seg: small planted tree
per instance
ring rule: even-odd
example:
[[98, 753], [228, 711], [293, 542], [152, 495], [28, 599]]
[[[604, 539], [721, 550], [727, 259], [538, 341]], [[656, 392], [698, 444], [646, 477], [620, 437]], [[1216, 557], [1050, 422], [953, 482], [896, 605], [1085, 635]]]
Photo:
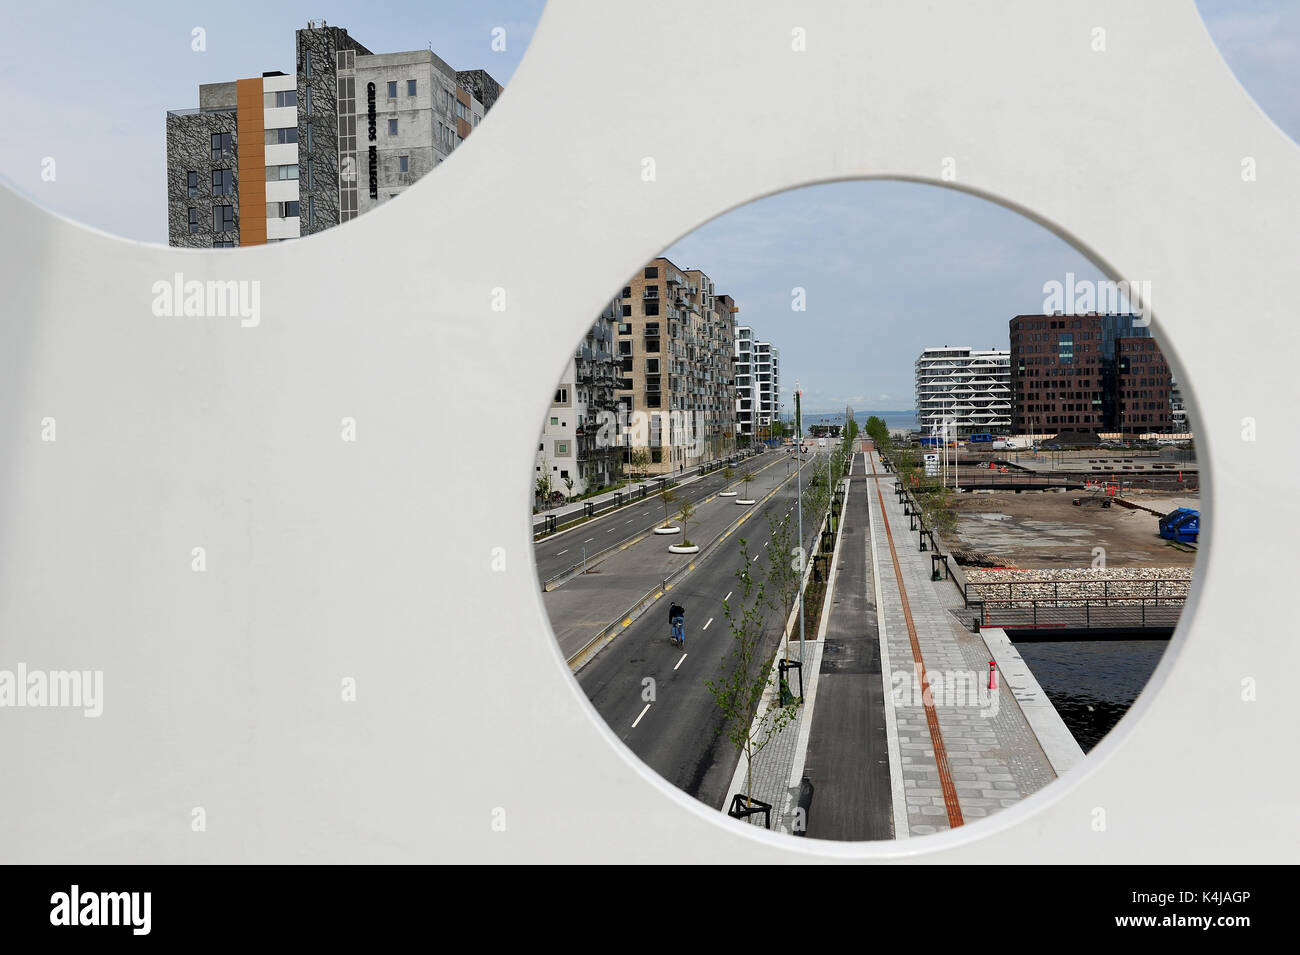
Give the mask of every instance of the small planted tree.
[[661, 496], [664, 507], [665, 518], [662, 527], [667, 528], [671, 526], [669, 511], [671, 506], [680, 500], [679, 493], [669, 488], [663, 491]]
[[543, 456], [541, 466], [541, 475], [536, 479], [535, 486], [536, 494], [541, 500], [543, 508], [549, 506], [552, 487], [551, 479], [547, 459]]
[[677, 514], [677, 517], [681, 523], [682, 537], [682, 546], [687, 547], [693, 546], [686, 535], [687, 524], [692, 520], [696, 511], [694, 504], [689, 500], [684, 500]]
[[770, 512], [768, 516], [771, 533], [771, 544], [769, 548], [767, 580], [772, 608], [780, 613], [780, 622], [784, 638], [784, 657], [789, 661], [789, 634], [786, 625], [794, 608], [801, 584], [805, 562], [805, 556], [802, 546], [797, 543], [791, 515], [787, 514], [778, 518]]
[[751, 564], [745, 539], [739, 539], [742, 565], [735, 575], [739, 582], [737, 602], [723, 601], [723, 611], [733, 640], [731, 654], [722, 658], [718, 677], [706, 681], [706, 685], [723, 714], [724, 720], [720, 730], [746, 759], [746, 791], [736, 795], [728, 811], [729, 815], [746, 818], [758, 812], [770, 812], [771, 806], [756, 799], [753, 794], [753, 763], [758, 754], [789, 725], [798, 713], [797, 705], [780, 706], [772, 702], [758, 718], [758, 711], [772, 683], [768, 657], [762, 651], [766, 602], [763, 583], [754, 581], [749, 569]]
[[571, 498], [574, 485], [574, 480], [572, 476], [566, 476], [563, 480], [566, 490], [566, 498]]
[[749, 470], [742, 478], [742, 483], [744, 487], [745, 500], [751, 500], [750, 493], [750, 488], [752, 483], [755, 478], [753, 472]]
[[644, 476], [651, 460], [651, 454], [648, 448], [644, 447], [637, 447], [632, 450], [630, 454], [630, 463], [633, 474], [638, 474]]

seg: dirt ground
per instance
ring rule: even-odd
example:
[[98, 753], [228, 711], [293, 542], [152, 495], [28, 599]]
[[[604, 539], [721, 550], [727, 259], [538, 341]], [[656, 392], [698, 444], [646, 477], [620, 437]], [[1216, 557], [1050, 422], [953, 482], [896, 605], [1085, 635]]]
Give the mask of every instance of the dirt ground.
[[[1095, 547], [1103, 547], [1108, 567], [1191, 567], [1195, 562], [1196, 552], [1177, 549], [1159, 537], [1157, 516], [1142, 510], [1131, 510], [1115, 504], [1106, 509], [1096, 506], [1075, 507], [1071, 502], [1080, 492], [1028, 491], [995, 491], [958, 494], [953, 501], [960, 520], [954, 537], [946, 542], [954, 549], [979, 552], [996, 560], [1000, 566], [1028, 568], [1092, 567]], [[1199, 508], [1197, 496], [1131, 492], [1126, 498], [1165, 513], [1179, 506]]]

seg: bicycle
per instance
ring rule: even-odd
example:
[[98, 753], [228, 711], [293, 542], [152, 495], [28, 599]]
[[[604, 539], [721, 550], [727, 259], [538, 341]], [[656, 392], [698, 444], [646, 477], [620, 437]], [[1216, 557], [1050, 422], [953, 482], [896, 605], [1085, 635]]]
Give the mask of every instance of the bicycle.
[[685, 632], [684, 631], [684, 618], [680, 617], [676, 617], [671, 621], [670, 634], [670, 640], [679, 647], [684, 647]]

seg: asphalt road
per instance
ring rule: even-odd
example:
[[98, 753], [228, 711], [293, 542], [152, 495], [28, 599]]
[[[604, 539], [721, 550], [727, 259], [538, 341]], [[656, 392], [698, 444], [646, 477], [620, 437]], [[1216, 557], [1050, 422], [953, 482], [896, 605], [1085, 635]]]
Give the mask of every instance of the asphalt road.
[[[592, 554], [635, 537], [662, 523], [665, 510], [661, 497], [655, 495], [586, 522], [567, 532], [534, 543], [534, 557], [540, 584], [581, 562], [584, 546]], [[675, 490], [683, 499], [697, 503], [727, 487], [719, 469]], [[745, 473], [767, 468], [785, 470], [784, 460], [794, 455], [773, 449], [745, 460], [737, 467], [731, 483], [738, 482]], [[675, 513], [681, 506], [680, 501], [670, 506], [670, 513]]]
[[[738, 761], [738, 753], [723, 734], [724, 726], [719, 708], [704, 681], [718, 678], [729, 661], [734, 641], [723, 613], [723, 601], [729, 596], [734, 610], [739, 602], [740, 539], [747, 539], [755, 580], [766, 578], [770, 533], [768, 514], [780, 516], [793, 508], [795, 495], [792, 481], [763, 505], [756, 506], [749, 521], [576, 675], [581, 686], [618, 737], [645, 763], [670, 782], [713, 808], [721, 808]], [[685, 607], [687, 635], [684, 650], [669, 642], [667, 612], [671, 599]], [[773, 654], [783, 629], [779, 614], [769, 611], [765, 617], [765, 655]], [[810, 550], [818, 521], [805, 513], [805, 547]]]

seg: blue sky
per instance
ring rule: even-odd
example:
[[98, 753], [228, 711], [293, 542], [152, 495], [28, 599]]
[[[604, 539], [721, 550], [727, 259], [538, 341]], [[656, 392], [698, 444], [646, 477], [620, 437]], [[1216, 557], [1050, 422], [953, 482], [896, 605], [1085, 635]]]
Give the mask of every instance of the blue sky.
[[[6, 96], [0, 99], [0, 177], [55, 211], [109, 232], [143, 241], [165, 243], [164, 118], [166, 109], [197, 106], [197, 85], [293, 68], [293, 31], [315, 17], [344, 27], [372, 50], [389, 52], [428, 46], [457, 69], [483, 68], [508, 84], [541, 16], [543, 0], [390, 0], [384, 3], [313, 0], [309, 7], [241, 0], [215, 4], [145, 0], [127, 5], [92, 2], [5, 4], [0, 9], [0, 34], [8, 40], [0, 71]], [[803, 382], [809, 412], [911, 408], [913, 360], [924, 346], [949, 344], [1006, 348], [1007, 322], [1015, 313], [1042, 310], [1042, 284], [1073, 270], [1078, 278], [1102, 278], [1077, 252], [1051, 234], [1008, 211], [958, 192], [904, 183], [854, 182], [820, 186], [772, 197], [723, 216], [675, 244], [666, 254], [681, 266], [702, 268], [741, 305], [740, 318], [782, 349], [784, 392]], [[1196, 4], [1226, 61], [1253, 98], [1292, 139], [1300, 139], [1300, 0], [1198, 0]], [[41, 181], [41, 161], [49, 155], [58, 163], [55, 182]], [[791, 288], [807, 291], [807, 312], [791, 312]], [[490, 49], [492, 29], [506, 28], [507, 51]], [[191, 30], [206, 29], [206, 52], [191, 50]]]

